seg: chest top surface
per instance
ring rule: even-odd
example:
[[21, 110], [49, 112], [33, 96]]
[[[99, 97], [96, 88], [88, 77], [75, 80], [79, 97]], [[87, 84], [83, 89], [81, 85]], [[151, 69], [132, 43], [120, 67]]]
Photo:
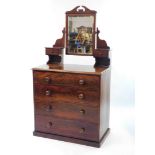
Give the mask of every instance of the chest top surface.
[[70, 64], [56, 65], [46, 64], [48, 65], [43, 65], [33, 68], [34, 71], [42, 71], [57, 72], [72, 73], [87, 74], [97, 75], [101, 75], [107, 68], [108, 67], [94, 67], [90, 65], [80, 65]]

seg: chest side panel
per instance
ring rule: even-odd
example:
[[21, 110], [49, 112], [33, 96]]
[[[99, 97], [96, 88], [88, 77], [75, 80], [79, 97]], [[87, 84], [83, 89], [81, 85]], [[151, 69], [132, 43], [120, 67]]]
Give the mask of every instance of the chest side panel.
[[100, 96], [101, 94], [100, 107], [100, 140], [102, 137], [109, 128], [109, 122], [110, 106], [110, 68], [108, 69], [102, 73], [101, 78], [101, 83], [100, 90], [101, 88], [100, 94], [101, 92]]

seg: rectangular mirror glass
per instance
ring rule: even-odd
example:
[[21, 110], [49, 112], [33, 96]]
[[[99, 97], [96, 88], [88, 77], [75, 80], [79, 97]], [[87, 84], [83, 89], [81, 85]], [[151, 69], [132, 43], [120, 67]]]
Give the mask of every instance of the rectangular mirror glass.
[[94, 16], [72, 16], [74, 17], [69, 16], [68, 19], [68, 27], [67, 42], [67, 54], [84, 55], [92, 55], [93, 53], [93, 42], [94, 20]]

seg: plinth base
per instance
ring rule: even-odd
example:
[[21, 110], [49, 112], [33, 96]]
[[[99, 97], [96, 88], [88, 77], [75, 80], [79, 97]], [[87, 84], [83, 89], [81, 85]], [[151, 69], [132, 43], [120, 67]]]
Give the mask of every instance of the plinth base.
[[100, 141], [98, 142], [85, 140], [76, 138], [69, 137], [58, 135], [46, 133], [35, 131], [33, 133], [34, 136], [38, 136], [41, 137], [54, 139], [68, 142], [71, 142], [84, 145], [90, 146], [97, 147], [99, 148], [103, 142], [104, 142], [110, 131], [110, 129], [108, 128], [104, 135], [102, 137]]

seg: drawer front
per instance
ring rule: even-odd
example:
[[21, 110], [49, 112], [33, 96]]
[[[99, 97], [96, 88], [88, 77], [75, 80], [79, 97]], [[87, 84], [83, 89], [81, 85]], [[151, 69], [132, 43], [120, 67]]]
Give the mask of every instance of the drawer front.
[[34, 96], [35, 100], [42, 100], [46, 101], [61, 102], [79, 104], [83, 104], [92, 106], [94, 107], [99, 106], [99, 98], [100, 100], [99, 92], [97, 91], [89, 91], [79, 90], [75, 87], [67, 86], [57, 86], [53, 85], [49, 86], [45, 86], [36, 84], [34, 84]]
[[33, 74], [34, 79], [34, 83], [56, 85], [62, 85], [73, 86], [77, 86], [81, 88], [82, 89], [90, 89], [90, 88], [94, 90], [99, 89], [100, 85], [100, 80], [99, 76], [91, 75], [78, 74], [72, 73], [62, 73], [52, 72], [48, 72], [34, 71]]
[[97, 124], [91, 123], [87, 123], [80, 121], [71, 120], [67, 119], [60, 119], [52, 117], [37, 115], [35, 117], [35, 131], [39, 131], [42, 132], [55, 134], [72, 137], [82, 139], [96, 141], [100, 140], [99, 139], [99, 134], [98, 136], [99, 131], [99, 127]]
[[81, 105], [77, 106], [76, 104], [72, 103], [57, 102], [51, 102], [53, 101], [47, 102], [43, 101], [41, 102], [35, 102], [35, 114], [38, 115], [52, 116], [60, 118], [69, 119], [84, 121], [89, 122], [95, 123], [99, 123], [99, 107], [95, 108], [93, 108], [89, 106]]

